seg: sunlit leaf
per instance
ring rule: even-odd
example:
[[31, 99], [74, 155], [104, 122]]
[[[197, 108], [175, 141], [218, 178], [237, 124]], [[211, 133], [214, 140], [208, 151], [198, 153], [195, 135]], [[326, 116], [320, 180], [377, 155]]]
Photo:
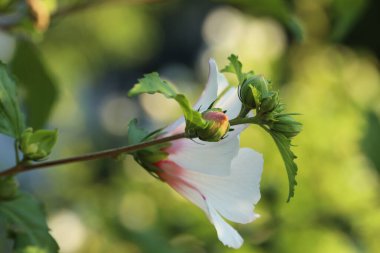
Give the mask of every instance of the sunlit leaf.
[[197, 111], [193, 110], [187, 98], [182, 94], [177, 93], [175, 89], [170, 84], [165, 81], [161, 80], [158, 73], [145, 74], [143, 79], [139, 79], [139, 83], [134, 86], [128, 93], [129, 96], [134, 96], [145, 93], [151, 94], [158, 93], [162, 94], [168, 98], [176, 100], [180, 106], [184, 114], [186, 121], [186, 128], [190, 129], [194, 126], [202, 128], [206, 127], [206, 121], [202, 117], [201, 113]]

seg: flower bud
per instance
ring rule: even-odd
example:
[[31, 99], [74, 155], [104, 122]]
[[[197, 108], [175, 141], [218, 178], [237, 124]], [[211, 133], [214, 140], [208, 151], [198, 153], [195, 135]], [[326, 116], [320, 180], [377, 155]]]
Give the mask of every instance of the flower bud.
[[230, 127], [229, 120], [226, 114], [221, 111], [223, 110], [220, 109], [215, 108], [207, 110], [206, 111], [202, 113], [202, 117], [207, 121], [207, 125], [206, 128], [202, 129], [197, 129], [197, 136], [198, 136], [200, 140], [211, 142], [217, 142], [221, 140], [226, 134], [228, 131]]
[[279, 99], [278, 92], [270, 92], [268, 96], [268, 97], [263, 98], [260, 107], [260, 112], [263, 113], [269, 113], [275, 110], [277, 106], [279, 103]]
[[244, 106], [250, 109], [255, 109], [261, 104], [262, 100], [262, 98], [265, 98], [269, 92], [268, 89], [269, 84], [268, 82], [263, 76], [259, 75], [254, 75], [244, 81], [239, 88], [239, 97], [241, 101]]
[[36, 161], [46, 158], [50, 153], [56, 141], [57, 135], [57, 130], [38, 130], [34, 132], [32, 128], [27, 128], [23, 133], [21, 137], [20, 144], [20, 148], [26, 158]]
[[286, 136], [286, 137], [291, 138], [299, 134], [302, 129], [302, 124], [294, 120], [294, 118], [289, 115], [280, 115], [272, 125], [271, 128], [273, 130], [281, 133]]

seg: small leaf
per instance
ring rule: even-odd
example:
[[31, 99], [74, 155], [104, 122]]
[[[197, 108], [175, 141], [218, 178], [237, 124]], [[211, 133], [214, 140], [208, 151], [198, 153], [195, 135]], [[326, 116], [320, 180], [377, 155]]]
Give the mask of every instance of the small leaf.
[[51, 152], [56, 142], [57, 138], [57, 130], [46, 130], [44, 129], [33, 132], [33, 128], [27, 128], [23, 133], [21, 138], [20, 145], [22, 151], [27, 158], [33, 160], [40, 160], [46, 158]]
[[227, 72], [231, 73], [236, 74], [240, 85], [244, 80], [244, 75], [242, 71], [242, 63], [238, 60], [238, 56], [232, 54], [228, 57], [229, 63], [225, 68], [220, 71], [223, 72]]
[[0, 202], [0, 216], [6, 221], [8, 232], [14, 240], [14, 252], [19, 253], [29, 252], [31, 246], [40, 250], [36, 252], [43, 252], [54, 253], [58, 252], [59, 247], [53, 238], [49, 233], [49, 228], [47, 227], [46, 218], [40, 203], [35, 200], [31, 195], [20, 192], [16, 198], [10, 201], [4, 201]]
[[289, 202], [292, 196], [293, 198], [295, 189], [294, 189], [297, 184], [296, 179], [296, 177], [298, 169], [297, 164], [293, 161], [297, 158], [290, 148], [291, 146], [291, 141], [284, 135], [280, 133], [273, 131], [268, 130], [266, 129], [271, 135], [275, 142], [280, 152], [285, 165], [288, 177], [289, 185], [289, 192], [287, 201]]
[[6, 66], [6, 65], [0, 62], [0, 133], [8, 135], [17, 139], [21, 136], [21, 134], [25, 127], [24, 124], [24, 118], [22, 114], [17, 100], [16, 89], [16, 83]]
[[174, 98], [177, 94], [176, 90], [170, 84], [165, 81], [161, 80], [158, 73], [154, 72], [149, 74], [144, 75], [144, 78], [138, 79], [139, 83], [137, 84], [129, 91], [128, 96], [134, 96], [139, 95], [145, 93], [153, 94], [155, 93], [159, 93], [164, 95], [169, 98]]
[[133, 96], [139, 95], [145, 93], [151, 94], [158, 93], [162, 94], [168, 98], [176, 100], [180, 106], [184, 114], [186, 121], [186, 129], [189, 130], [195, 127], [206, 128], [206, 121], [202, 117], [201, 113], [197, 111], [193, 110], [187, 98], [182, 94], [177, 93], [175, 89], [169, 84], [165, 81], [161, 80], [157, 72], [153, 73], [144, 75], [145, 78], [139, 79], [139, 83], [134, 86], [129, 92], [128, 95]]

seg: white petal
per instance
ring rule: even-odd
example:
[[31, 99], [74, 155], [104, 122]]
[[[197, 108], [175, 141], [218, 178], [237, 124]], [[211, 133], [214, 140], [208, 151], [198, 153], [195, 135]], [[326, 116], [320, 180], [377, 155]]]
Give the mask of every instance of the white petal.
[[216, 108], [222, 108], [222, 109], [227, 111], [226, 113], [230, 120], [236, 117], [237, 117], [240, 111], [242, 105], [239, 99], [237, 91], [237, 88], [233, 87], [232, 87], [225, 93], [215, 105]]
[[239, 233], [225, 221], [223, 219], [211, 205], [208, 205], [211, 221], [214, 225], [219, 239], [224, 245], [237, 249], [241, 247], [243, 240]]
[[257, 203], [260, 198], [260, 180], [262, 172], [263, 160], [261, 155], [251, 149], [246, 148], [242, 148], [232, 162], [231, 173], [229, 176], [218, 176], [202, 174], [196, 172], [188, 171], [182, 175], [182, 178], [199, 190], [205, 197], [207, 201], [211, 205], [222, 215], [229, 220], [240, 223], [247, 223], [253, 221], [257, 216], [253, 211], [253, 205]]
[[[216, 99], [218, 94], [224, 90], [224, 88], [228, 86], [228, 83], [225, 77], [220, 73], [219, 73], [217, 65], [214, 59], [209, 59], [209, 78], [204, 90], [196, 103], [193, 107], [194, 110], [198, 110], [201, 112], [205, 111]], [[164, 131], [168, 135], [184, 131], [185, 127], [185, 121], [183, 116], [167, 127]]]
[[223, 74], [218, 71], [217, 77], [218, 83], [218, 96], [222, 91], [223, 93], [224, 89], [228, 87], [229, 85], [229, 84], [226, 78]]
[[242, 148], [232, 162], [230, 175], [224, 176], [211, 175], [188, 170], [171, 161], [165, 161], [161, 163], [162, 174], [162, 178], [178, 192], [203, 210], [215, 227], [219, 238], [225, 245], [235, 248], [239, 248], [243, 241], [241, 237], [228, 223], [224, 221], [221, 215], [232, 221], [242, 223], [247, 223], [252, 221], [259, 216], [253, 212], [254, 205], [260, 198], [260, 180], [262, 172], [263, 162], [262, 156], [258, 153], [248, 148]]
[[220, 74], [217, 67], [215, 60], [211, 59], [209, 61], [209, 74], [208, 81], [204, 90], [201, 96], [193, 108], [196, 110], [200, 109], [200, 112], [207, 110], [208, 107], [216, 100], [217, 96], [219, 82], [217, 81], [221, 78], [217, 76], [221, 75]]
[[169, 154], [168, 159], [176, 163], [187, 170], [213, 175], [229, 175], [230, 173], [231, 163], [233, 159], [237, 154], [239, 150], [239, 139], [237, 135], [233, 138], [228, 138], [228, 140], [224, 140], [216, 143], [199, 141], [199, 139], [192, 140], [186, 139], [177, 140], [172, 142], [172, 146], [167, 151]]
[[239, 248], [242, 244], [243, 240], [236, 230], [232, 228], [229, 224], [224, 221], [222, 217], [218, 214], [214, 207], [207, 202], [207, 198], [195, 187], [189, 183], [185, 180], [186, 176], [186, 171], [180, 167], [173, 163], [169, 161], [162, 161], [159, 166], [163, 171], [159, 176], [170, 185], [173, 189], [196, 205], [204, 211], [212, 224], [214, 224], [219, 240], [225, 245], [235, 248]]

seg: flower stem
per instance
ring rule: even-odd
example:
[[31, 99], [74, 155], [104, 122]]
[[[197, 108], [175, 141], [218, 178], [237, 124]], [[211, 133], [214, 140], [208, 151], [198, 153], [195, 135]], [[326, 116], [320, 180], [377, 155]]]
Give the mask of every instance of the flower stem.
[[162, 138], [144, 142], [134, 145], [127, 146], [111, 149], [101, 151], [67, 158], [38, 163], [30, 164], [26, 164], [20, 163], [15, 166], [0, 172], [0, 176], [9, 176], [18, 173], [32, 170], [54, 166], [67, 164], [77, 162], [93, 160], [103, 158], [115, 157], [123, 153], [129, 153], [143, 149], [148, 147], [167, 142], [183, 138], [188, 138], [184, 133], [178, 134]]
[[263, 123], [260, 119], [256, 117], [244, 118], [236, 117], [238, 118], [233, 119], [228, 122], [230, 122], [230, 126], [242, 124], [255, 124], [262, 125]]

